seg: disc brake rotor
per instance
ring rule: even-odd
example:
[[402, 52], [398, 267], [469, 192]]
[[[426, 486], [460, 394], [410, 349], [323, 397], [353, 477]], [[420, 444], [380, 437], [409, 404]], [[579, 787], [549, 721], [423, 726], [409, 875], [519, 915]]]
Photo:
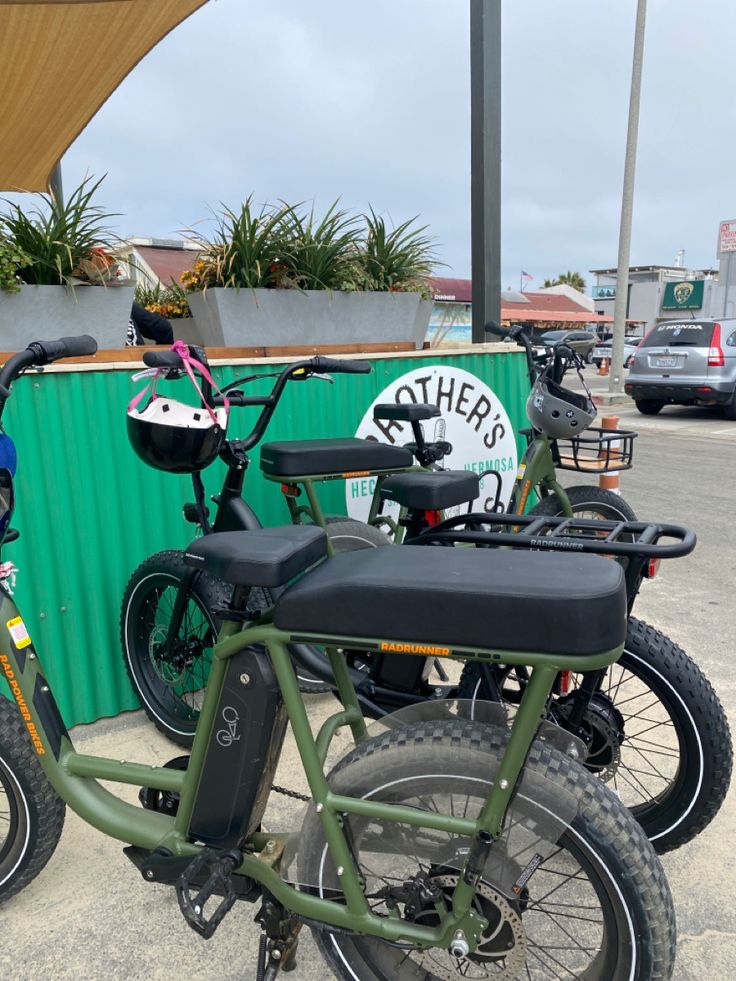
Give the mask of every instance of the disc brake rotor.
[[[479, 939], [476, 951], [466, 957], [456, 958], [447, 951], [436, 948], [419, 949], [412, 952], [411, 958], [433, 977], [450, 981], [457, 981], [461, 978], [476, 981], [487, 979], [494, 981], [512, 981], [520, 976], [526, 964], [527, 950], [526, 937], [521, 917], [511, 903], [489, 885], [482, 882], [477, 885], [474, 903], [475, 910], [487, 920], [489, 925]], [[440, 887], [449, 899], [458, 881], [458, 875], [445, 875], [431, 878], [432, 885]], [[416, 922], [432, 926], [437, 920], [437, 910], [428, 908], [416, 917]]]

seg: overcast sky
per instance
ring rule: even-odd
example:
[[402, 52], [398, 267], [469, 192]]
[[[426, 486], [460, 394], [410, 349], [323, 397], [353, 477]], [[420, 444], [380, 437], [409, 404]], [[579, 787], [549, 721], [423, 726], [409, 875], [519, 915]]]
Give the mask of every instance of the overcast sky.
[[[369, 205], [397, 222], [418, 214], [437, 239], [439, 256], [448, 266], [439, 275], [470, 276], [469, 0], [371, 0], [370, 4], [340, 0], [281, 0], [278, 4], [237, 0], [211, 0], [148, 55], [106, 104], [63, 159], [66, 192], [86, 173], [109, 173], [98, 200], [110, 211], [121, 212], [119, 234], [169, 237], [203, 219], [221, 202], [235, 208], [251, 192], [257, 201], [312, 201], [322, 210], [339, 196], [345, 206], [363, 212]], [[590, 269], [615, 265], [636, 3], [631, 0], [507, 0], [503, 5], [503, 180], [502, 285], [518, 288], [521, 268], [534, 276], [530, 290], [561, 271]], [[714, 264], [718, 220], [736, 215], [733, 49], [736, 36], [736, 5], [729, 0], [649, 0], [631, 263], [670, 264], [682, 248], [690, 268]]]

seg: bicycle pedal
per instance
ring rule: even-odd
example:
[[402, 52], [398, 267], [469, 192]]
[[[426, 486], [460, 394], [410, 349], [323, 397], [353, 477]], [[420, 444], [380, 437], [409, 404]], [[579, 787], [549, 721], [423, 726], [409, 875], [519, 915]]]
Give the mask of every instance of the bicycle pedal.
[[[236, 850], [220, 853], [216, 853], [209, 849], [203, 849], [186, 868], [177, 881], [175, 888], [180, 909], [189, 926], [205, 939], [210, 939], [221, 922], [232, 907], [237, 897], [232, 882], [232, 873], [242, 863], [242, 854]], [[214, 894], [222, 895], [223, 899], [208, 918], [205, 914], [205, 905]], [[197, 881], [206, 872], [210, 873], [202, 885], [197, 885]]]

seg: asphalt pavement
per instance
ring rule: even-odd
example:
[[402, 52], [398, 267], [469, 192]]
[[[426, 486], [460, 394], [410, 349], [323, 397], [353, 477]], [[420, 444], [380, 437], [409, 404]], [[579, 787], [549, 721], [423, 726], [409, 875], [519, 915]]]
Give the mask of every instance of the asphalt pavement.
[[[49, 864], [33, 884], [1, 909], [0, 979], [84, 981], [111, 979], [170, 981], [189, 975], [203, 981], [249, 981], [255, 977], [258, 931], [252, 921], [255, 908], [239, 903], [209, 942], [199, 938], [184, 923], [170, 888], [146, 884], [122, 853], [122, 846], [89, 828], [69, 811], [61, 843]], [[622, 426], [638, 430], [633, 469], [622, 476], [621, 491], [640, 517], [692, 525], [700, 541], [692, 556], [664, 563], [657, 578], [645, 583], [635, 612], [681, 644], [708, 676], [732, 720], [736, 719], [736, 614], [733, 603], [736, 532], [734, 509], [736, 478], [736, 422], [728, 423], [715, 410], [666, 408], [658, 417], [643, 417], [630, 402], [601, 412], [619, 416]], [[733, 789], [715, 820], [694, 842], [663, 858], [675, 900], [678, 922], [677, 981], [725, 981], [736, 976], [736, 880], [733, 873], [736, 850], [736, 804]], [[73, 737], [81, 752], [159, 763], [179, 754], [139, 713], [130, 713], [74, 730]], [[298, 970], [291, 976], [304, 981], [322, 981], [328, 975], [305, 928], [300, 946]], [[296, 828], [301, 810], [285, 798], [278, 798], [268, 816], [270, 829]], [[297, 789], [304, 789], [292, 742], [287, 742], [276, 782]], [[333, 706], [330, 696], [311, 696], [308, 703], [315, 728]], [[608, 383], [590, 368], [585, 375], [594, 392], [601, 392]], [[565, 474], [566, 483], [582, 483], [578, 475]], [[135, 789], [124, 791], [133, 801]]]

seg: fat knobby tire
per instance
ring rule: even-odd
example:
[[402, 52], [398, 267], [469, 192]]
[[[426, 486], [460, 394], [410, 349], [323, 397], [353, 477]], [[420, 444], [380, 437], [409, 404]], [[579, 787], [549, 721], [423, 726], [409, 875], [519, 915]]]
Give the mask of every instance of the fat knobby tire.
[[[660, 631], [635, 617], [629, 617], [624, 653], [619, 663], [648, 685], [671, 713], [676, 713], [680, 734], [682, 754], [672, 791], [656, 804], [634, 809], [634, 813], [658, 853], [664, 853], [685, 844], [697, 835], [710, 823], [722, 804], [729, 787], [733, 758], [731, 736], [725, 712], [706, 677], [685, 651]], [[479, 688], [480, 670], [477, 662], [468, 662], [464, 667], [458, 690], [459, 698], [484, 697], [485, 693]]]
[[42, 770], [25, 726], [15, 704], [0, 695], [0, 806], [4, 807], [7, 799], [15, 816], [8, 822], [0, 821], [0, 904], [19, 892], [39, 874], [52, 856], [61, 835], [65, 814], [65, 804], [52, 787]]
[[[578, 485], [564, 489], [569, 499], [574, 515], [583, 512], [597, 512], [596, 516], [603, 520], [637, 521], [636, 514], [628, 503], [619, 495], [607, 490], [594, 486]], [[550, 494], [531, 509], [529, 513], [535, 515], [557, 516], [562, 515], [563, 511], [555, 494]]]
[[[671, 832], [655, 838], [653, 842], [656, 850], [661, 853], [677, 848], [691, 840], [707, 827], [719, 810], [728, 791], [732, 772], [733, 754], [731, 735], [726, 714], [713, 688], [699, 667], [682, 648], [649, 624], [632, 617], [627, 630], [626, 650], [657, 670], [676, 693], [682, 705], [680, 721], [686, 728], [685, 735], [693, 749], [683, 781], [680, 804], [673, 803], [673, 809], [680, 819]], [[702, 753], [702, 766], [695, 767]]]
[[[578, 805], [565, 833], [598, 869], [606, 884], [609, 911], [615, 907], [610, 897], [619, 896], [618, 923], [630, 918], [629, 936], [637, 963], [620, 948], [617, 953], [618, 961], [612, 973], [589, 975], [603, 981], [622, 981], [633, 977], [640, 981], [662, 981], [671, 977], [675, 952], [675, 915], [670, 890], [657, 855], [630, 813], [604, 785], [576, 763], [545, 744], [534, 743], [526, 760], [525, 771], [534, 775], [530, 786], [554, 785]], [[454, 775], [479, 783], [497, 770], [508, 736], [500, 729], [457, 720], [421, 723], [389, 731], [364, 742], [339, 762], [328, 778], [333, 793], [365, 797], [374, 788], [390, 786], [389, 797], [393, 799], [399, 781], [423, 774]], [[370, 981], [380, 978], [360, 953], [360, 942], [343, 933], [315, 930], [315, 940], [337, 977]], [[312, 807], [305, 821], [300, 842], [300, 881], [314, 885], [320, 883], [324, 839], [318, 816]], [[535, 797], [535, 803], [555, 810], [555, 802]], [[419, 971], [411, 977], [416, 979], [425, 976]]]
[[[191, 569], [185, 564], [182, 551], [167, 550], [148, 557], [133, 573], [125, 589], [121, 610], [120, 633], [123, 657], [128, 676], [146, 714], [156, 727], [178, 745], [191, 747], [197, 720], [187, 723], [172, 716], [147, 684], [146, 666], [141, 662], [148, 657], [148, 640], [140, 635], [140, 615], [146, 596], [166, 579], [173, 587], [182, 582]], [[194, 585], [189, 602], [195, 601], [211, 622], [215, 637], [221, 623], [210, 611], [228, 606], [233, 587], [202, 572]]]

